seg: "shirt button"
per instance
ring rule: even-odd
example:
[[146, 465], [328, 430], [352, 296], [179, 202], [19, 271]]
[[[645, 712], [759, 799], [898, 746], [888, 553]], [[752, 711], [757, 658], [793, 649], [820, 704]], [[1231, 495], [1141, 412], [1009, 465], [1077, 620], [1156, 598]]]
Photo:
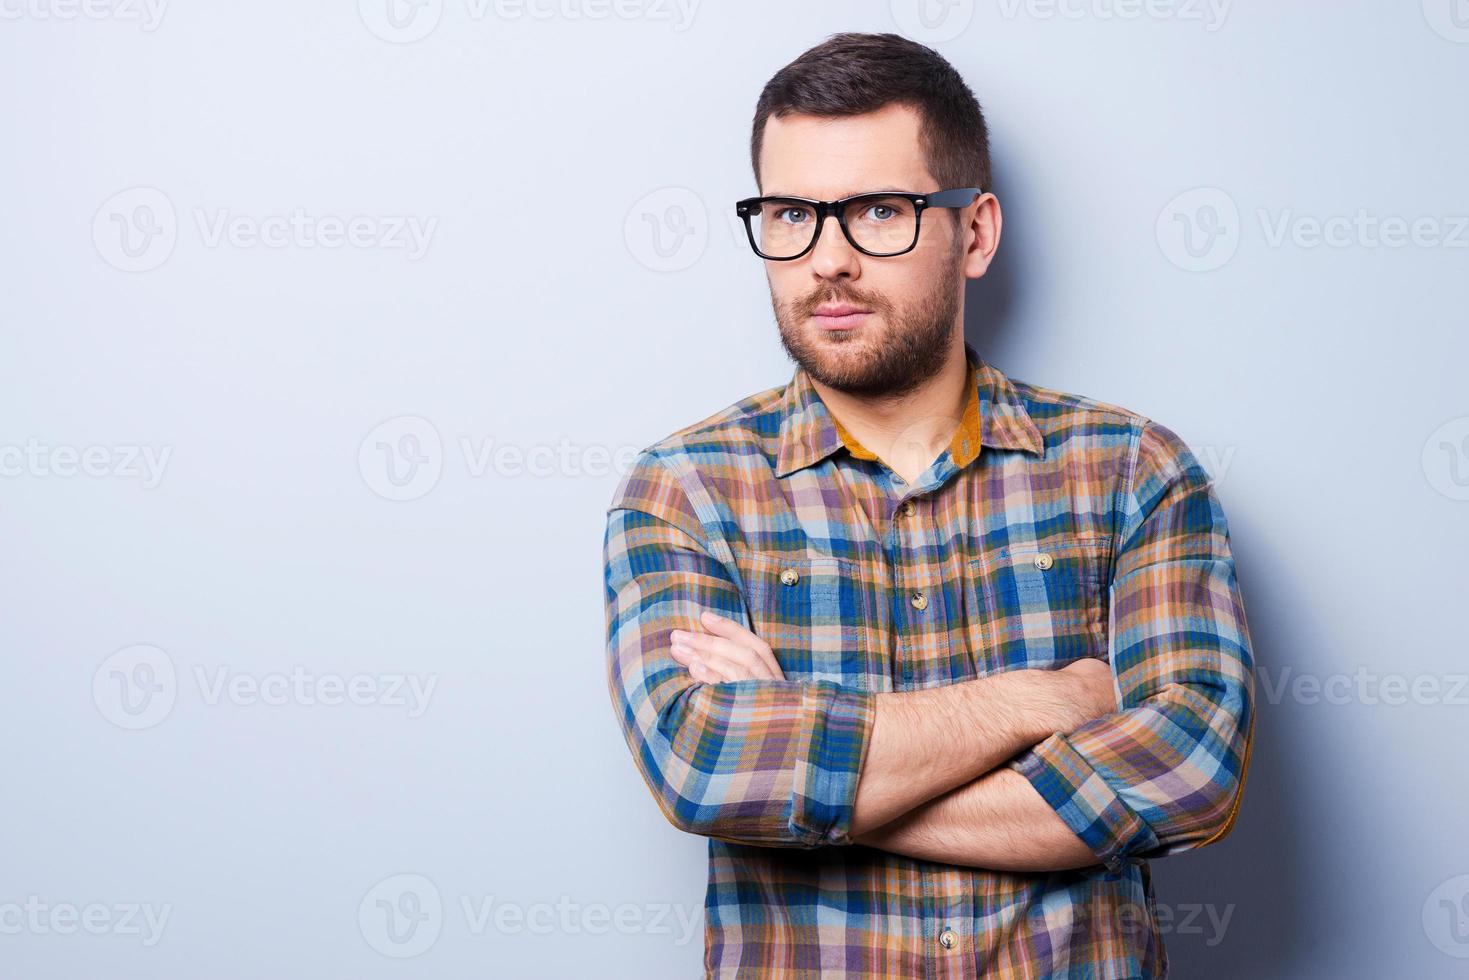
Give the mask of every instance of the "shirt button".
[[796, 584], [799, 580], [799, 574], [794, 568], [786, 568], [780, 574], [780, 580], [784, 585], [791, 586]]
[[939, 943], [946, 949], [952, 949], [957, 944], [958, 938], [954, 931], [946, 929], [939, 935]]
[[928, 604], [928, 600], [926, 595], [922, 591], [913, 593], [910, 600], [911, 604], [915, 609], [922, 610], [926, 609]]
[[916, 511], [916, 507], [912, 500], [904, 502], [901, 508], [901, 513], [905, 516], [912, 516]]
[[1051, 555], [1047, 553], [1040, 553], [1035, 556], [1034, 561], [1035, 567], [1042, 571], [1050, 569], [1054, 563]]

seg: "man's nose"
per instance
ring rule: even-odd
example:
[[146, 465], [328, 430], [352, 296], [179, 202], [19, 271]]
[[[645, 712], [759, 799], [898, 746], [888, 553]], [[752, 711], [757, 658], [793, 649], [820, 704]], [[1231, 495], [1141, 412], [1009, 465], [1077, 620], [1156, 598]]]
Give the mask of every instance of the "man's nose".
[[822, 278], [833, 278], [844, 275], [851, 277], [857, 275], [860, 270], [860, 254], [852, 246], [843, 233], [838, 221], [833, 215], [824, 220], [819, 237], [813, 247], [811, 255], [813, 271]]

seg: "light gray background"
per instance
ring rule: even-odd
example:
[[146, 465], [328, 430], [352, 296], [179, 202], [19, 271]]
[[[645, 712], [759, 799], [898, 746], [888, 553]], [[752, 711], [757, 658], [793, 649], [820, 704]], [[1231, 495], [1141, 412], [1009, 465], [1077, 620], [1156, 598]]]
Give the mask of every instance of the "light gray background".
[[[785, 62], [835, 30], [898, 30], [937, 46], [969, 80], [987, 111], [1006, 226], [997, 267], [969, 296], [971, 341], [1012, 377], [1097, 397], [1147, 414], [1179, 432], [1214, 475], [1230, 521], [1260, 669], [1258, 738], [1239, 824], [1226, 843], [1154, 864], [1176, 977], [1450, 977], [1469, 969], [1464, 600], [1469, 522], [1469, 392], [1464, 384], [1469, 3], [1316, 3], [1078, 0], [915, 5], [560, 0], [534, 5], [434, 0], [388, 21], [382, 1], [133, 4], [132, 0], [1, 0], [0, 461], [0, 739], [0, 972], [9, 977], [695, 977], [701, 960], [705, 842], [668, 827], [633, 768], [606, 697], [600, 549], [605, 507], [630, 452], [792, 373], [777, 341], [762, 270], [731, 225], [733, 199], [752, 193], [747, 132], [759, 87]], [[323, 703], [318, 685], [360, 685], [358, 703]], [[413, 248], [393, 227], [404, 217], [431, 231]], [[433, 688], [415, 701], [392, 687], [409, 676]], [[296, 211], [325, 230], [272, 224]]]

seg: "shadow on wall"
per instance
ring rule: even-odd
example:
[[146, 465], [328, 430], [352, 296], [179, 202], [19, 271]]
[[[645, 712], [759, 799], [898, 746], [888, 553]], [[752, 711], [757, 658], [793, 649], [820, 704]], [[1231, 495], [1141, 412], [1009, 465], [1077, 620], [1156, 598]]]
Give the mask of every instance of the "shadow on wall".
[[[1262, 671], [1280, 674], [1275, 652], [1291, 648], [1289, 618], [1300, 606], [1268, 571], [1280, 563], [1262, 548], [1262, 537], [1248, 534], [1246, 515], [1230, 516], [1232, 544], [1256, 662], [1256, 719], [1255, 739], [1238, 818], [1228, 838], [1208, 847], [1153, 862], [1157, 903], [1171, 912], [1171, 929], [1164, 934], [1172, 966], [1178, 976], [1245, 976], [1261, 980], [1310, 974], [1309, 964], [1300, 962], [1315, 945], [1330, 942], [1330, 930], [1313, 930], [1314, 924], [1332, 921], [1333, 898], [1308, 882], [1343, 882], [1340, 875], [1307, 867], [1316, 831], [1306, 825], [1308, 801], [1301, 798], [1302, 776], [1322, 754], [1306, 741], [1311, 730], [1270, 701]], [[1269, 587], [1254, 587], [1252, 583], [1269, 581]]]
[[[1001, 204], [1002, 223], [999, 247], [983, 279], [969, 281], [966, 285], [964, 308], [964, 331], [966, 338], [983, 358], [991, 360], [1003, 371], [1005, 362], [1001, 352], [1006, 339], [1004, 325], [1010, 320], [1018, 293], [1017, 270], [1036, 267], [1042, 260], [1030, 251], [1031, 236], [1016, 214], [1005, 215], [1005, 209], [1010, 199], [1004, 181], [996, 180], [993, 191]], [[998, 152], [992, 160], [995, 173], [1009, 172]]]
[[[1314, 756], [1308, 725], [1282, 725], [1282, 705], [1268, 702], [1261, 665], [1279, 674], [1271, 652], [1290, 649], [1292, 598], [1270, 569], [1281, 567], [1266, 551], [1269, 538], [1249, 534], [1252, 522], [1238, 504], [1223, 499], [1256, 662], [1255, 736], [1241, 807], [1230, 835], [1208, 847], [1151, 862], [1160, 923], [1173, 977], [1238, 977], [1263, 980], [1305, 975], [1293, 966], [1317, 943], [1329, 941], [1329, 930], [1313, 935], [1312, 924], [1330, 921], [1331, 897], [1307, 890], [1308, 881], [1333, 881], [1330, 869], [1308, 870], [1310, 829], [1301, 826], [1306, 801], [1292, 797]], [[1034, 232], [1012, 214], [1002, 229], [1001, 247], [984, 278], [966, 284], [964, 335], [981, 355], [1004, 370], [1006, 348], [1020, 339], [1006, 337], [1006, 325], [1018, 303], [1022, 270], [1044, 263]]]

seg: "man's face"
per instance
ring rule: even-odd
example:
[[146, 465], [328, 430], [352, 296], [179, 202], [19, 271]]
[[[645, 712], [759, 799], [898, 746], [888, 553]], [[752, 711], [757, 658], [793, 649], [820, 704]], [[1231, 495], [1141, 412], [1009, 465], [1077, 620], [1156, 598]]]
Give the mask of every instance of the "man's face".
[[[975, 208], [929, 210], [923, 214], [918, 245], [906, 254], [879, 258], [860, 253], [847, 241], [834, 217], [826, 220], [812, 250], [797, 260], [765, 262], [782, 344], [791, 358], [817, 381], [839, 391], [871, 397], [904, 395], [935, 375], [947, 357], [955, 329], [962, 330], [961, 314], [968, 245], [973, 238], [967, 224]], [[827, 200], [881, 190], [923, 192], [940, 190], [927, 169], [919, 143], [920, 115], [908, 106], [894, 104], [865, 115], [833, 118], [799, 115], [768, 119], [761, 151], [761, 194]], [[846, 305], [870, 312], [853, 316], [823, 316], [824, 309]], [[965, 222], [956, 226], [955, 213]]]

